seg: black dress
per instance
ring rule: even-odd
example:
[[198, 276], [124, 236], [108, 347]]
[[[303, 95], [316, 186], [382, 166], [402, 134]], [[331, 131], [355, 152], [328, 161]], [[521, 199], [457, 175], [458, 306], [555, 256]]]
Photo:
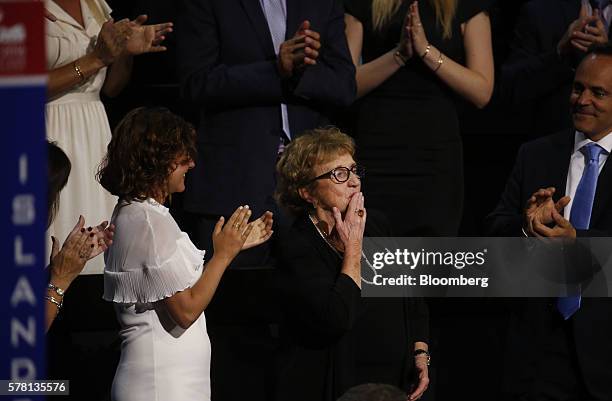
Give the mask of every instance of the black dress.
[[[462, 212], [463, 194], [463, 171], [462, 148], [454, 93], [415, 55], [399, 70], [357, 103], [354, 110], [356, 117], [352, 132], [357, 144], [359, 161], [367, 170], [363, 186], [367, 206], [385, 212], [398, 236], [453, 236], [457, 234]], [[410, 1], [404, 1], [385, 28], [380, 31], [372, 30], [371, 0], [345, 0], [345, 11], [363, 24], [362, 63], [367, 63], [396, 47]], [[420, 15], [428, 41], [446, 56], [461, 64], [465, 58], [461, 25], [482, 10], [484, 0], [460, 0], [452, 26], [451, 39], [443, 39], [441, 27], [437, 25], [433, 8], [428, 0], [421, 0], [419, 4]], [[437, 51], [428, 57], [439, 57]]]
[[[279, 244], [281, 282], [283, 290], [283, 306], [285, 310], [281, 333], [283, 349], [278, 368], [277, 401], [334, 401], [348, 389], [357, 384], [369, 382], [390, 383], [408, 391], [413, 381], [414, 371], [413, 345], [415, 341], [428, 341], [428, 316], [427, 307], [421, 299], [398, 298], [361, 298], [360, 290], [350, 277], [340, 272], [343, 260], [322, 238], [307, 215], [298, 218], [289, 231], [280, 235]], [[389, 227], [384, 221], [382, 214], [369, 211], [366, 227], [366, 236], [390, 236]]]

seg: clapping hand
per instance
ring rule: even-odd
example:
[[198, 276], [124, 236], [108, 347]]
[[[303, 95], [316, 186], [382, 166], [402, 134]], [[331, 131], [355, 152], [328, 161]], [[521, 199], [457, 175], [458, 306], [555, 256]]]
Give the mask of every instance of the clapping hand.
[[310, 22], [306, 19], [300, 25], [294, 36], [280, 45], [277, 62], [277, 66], [279, 73], [283, 78], [287, 78], [291, 77], [296, 69], [309, 65], [315, 65], [319, 56], [319, 49], [321, 48], [320, 33], [310, 29]]
[[259, 245], [265, 242], [270, 239], [273, 233], [272, 227], [273, 223], [273, 215], [271, 211], [266, 211], [261, 217], [249, 223], [249, 226], [252, 226], [251, 231], [249, 235], [246, 239], [242, 247], [242, 250], [248, 249]]
[[230, 263], [242, 249], [245, 242], [253, 229], [254, 225], [249, 225], [248, 221], [251, 215], [251, 211], [248, 206], [240, 206], [230, 217], [225, 224], [225, 218], [221, 216], [214, 228], [212, 238], [214, 251], [214, 255], [222, 258]]
[[406, 34], [411, 40], [413, 51], [421, 57], [424, 57], [429, 43], [422, 25], [417, 0], [409, 5], [409, 12], [408, 25], [404, 27]]
[[52, 282], [56, 285], [65, 290], [80, 273], [84, 267], [87, 261], [98, 255], [105, 250], [112, 244], [112, 240], [114, 233], [114, 225], [108, 226], [108, 222], [103, 222], [94, 228], [90, 227], [84, 228], [85, 221], [82, 215], [80, 216], [77, 223], [67, 237], [61, 248], [58, 240], [52, 236], [52, 248], [49, 269], [51, 270]]
[[125, 29], [127, 37], [125, 52], [130, 55], [137, 55], [145, 53], [166, 51], [168, 49], [160, 44], [165, 40], [165, 34], [172, 32], [173, 23], [169, 22], [151, 25], [144, 25], [148, 18], [148, 15], [139, 15], [135, 20], [127, 22]]
[[[541, 227], [543, 227], [555, 221], [554, 213], [558, 214], [566, 207], [570, 200], [569, 196], [564, 196], [555, 203], [552, 197], [556, 190], [554, 187], [541, 188], [537, 191], [527, 200], [524, 212], [524, 226], [526, 233], [530, 236], [538, 236], [543, 235]], [[540, 229], [538, 230], [535, 229], [536, 224]]]
[[573, 50], [577, 50], [581, 52], [587, 52], [589, 47], [595, 44], [604, 44], [608, 42], [608, 36], [599, 11], [600, 10], [596, 9], [593, 15], [588, 15], [587, 5], [583, 2], [581, 6], [578, 19], [572, 22], [557, 46], [557, 50], [560, 55], [567, 55]]

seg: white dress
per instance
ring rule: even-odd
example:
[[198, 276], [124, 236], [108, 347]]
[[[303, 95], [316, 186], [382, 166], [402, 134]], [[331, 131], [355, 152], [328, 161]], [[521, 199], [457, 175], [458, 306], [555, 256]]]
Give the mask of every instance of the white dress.
[[112, 216], [116, 231], [113, 244], [105, 254], [106, 264], [104, 275], [104, 299], [114, 302], [116, 314], [120, 323], [121, 355], [113, 383], [111, 396], [114, 401], [196, 401], [210, 401], [210, 346], [204, 313], [186, 331], [175, 323], [161, 302], [157, 302], [193, 285], [202, 274], [204, 252], [196, 248], [185, 233], [181, 231], [167, 208], [150, 199], [142, 202], [118, 203]]
[[[92, 226], [110, 218], [116, 199], [100, 186], [95, 177], [98, 166], [106, 151], [106, 147], [112, 137], [106, 113], [99, 96], [106, 74], [106, 67], [80, 85], [74, 87], [69, 91], [49, 100], [45, 109], [47, 139], [57, 142], [70, 159], [72, 167], [66, 187], [61, 191], [59, 209], [54, 221], [49, 230], [47, 238], [52, 235], [63, 242], [76, 223], [80, 214], [84, 215], [86, 224]], [[51, 70], [71, 63], [75, 60], [92, 51], [103, 21], [110, 18], [110, 9], [104, 0], [82, 0], [81, 4], [85, 27], [85, 30], [68, 14], [54, 2], [47, 0], [44, 6], [58, 19], [54, 23], [46, 18], [47, 69]], [[98, 256], [86, 264], [83, 274], [101, 274], [104, 269], [103, 256]], [[47, 241], [47, 253], [51, 241]]]

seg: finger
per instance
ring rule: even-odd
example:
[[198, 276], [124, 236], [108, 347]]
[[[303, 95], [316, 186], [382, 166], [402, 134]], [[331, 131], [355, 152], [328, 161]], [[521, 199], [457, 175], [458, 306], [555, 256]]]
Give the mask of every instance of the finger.
[[289, 44], [285, 47], [285, 49], [287, 52], [294, 53], [302, 49], [306, 48], [307, 45], [306, 44], [303, 40], [302, 42], [298, 42]]
[[142, 14], [142, 15], [137, 16], [135, 20], [131, 21], [134, 23], [138, 25], [142, 25], [148, 20], [148, 16], [146, 14]]
[[45, 8], [44, 13], [45, 17], [52, 22], [56, 22], [57, 20], [57, 19], [54, 14], [53, 14], [49, 11], [46, 9]]
[[311, 30], [306, 30], [302, 33], [308, 38], [310, 38], [316, 41], [320, 41], [320, 35], [317, 31]]
[[167, 50], [167, 47], [163, 46], [153, 46], [149, 48], [148, 52], [151, 53], [162, 52]]
[[534, 233], [547, 237], [553, 236], [553, 230], [549, 228], [536, 219], [534, 219], [533, 222], [533, 229]]
[[[582, 41], [587, 43], [596, 41], [599, 37], [594, 35], [593, 34], [577, 31], [573, 33], [571, 37], [572, 39]], [[593, 29], [595, 29], [591, 27], [587, 27], [586, 29], [588, 32], [589, 28]]]
[[333, 207], [332, 210], [333, 216], [335, 220], [336, 226], [337, 227], [341, 227], [343, 224], [341, 213], [337, 207]]
[[578, 43], [574, 40], [571, 41], [572, 46], [578, 50], [583, 51], [581, 52], [586, 52], [588, 51], [588, 47], [582, 45]]
[[596, 38], [599, 38], [603, 36], [604, 32], [604, 28], [605, 27], [601, 26], [601, 21], [598, 20], [596, 26], [594, 27], [589, 25], [585, 27], [585, 33], [583, 34], [589, 34]]
[[[244, 233], [249, 221], [252, 211], [248, 208], [248, 204], [244, 210], [240, 221], [239, 222], [238, 230]], [[253, 229], [252, 225], [249, 231]]]
[[52, 244], [52, 248], [50, 258], [50, 263], [56, 257], [59, 252], [59, 243], [55, 237], [53, 236], [51, 236]]
[[315, 65], [317, 64], [316, 59], [315, 59], [308, 57], [304, 57], [303, 62], [303, 64], [310, 65]]
[[588, 9], [586, 6], [585, 2], [582, 2], [581, 5], [579, 13], [579, 18], [587, 18], [588, 16]]
[[304, 31], [310, 28], [310, 23], [308, 20], [304, 20], [300, 25], [297, 30], [294, 36], [297, 36], [302, 34], [303, 32]]
[[569, 203], [571, 198], [568, 196], [564, 196], [555, 203], [555, 209], [560, 213]]
[[221, 216], [215, 225], [213, 231], [213, 236], [215, 236], [219, 235], [222, 229], [224, 222], [224, 218], [225, 217]]
[[304, 49], [304, 54], [310, 58], [314, 60], [315, 59], [318, 57], [319, 57], [319, 52], [314, 49], [308, 47]]
[[225, 227], [224, 228], [228, 227], [232, 227], [236, 222], [243, 209], [243, 206], [239, 206], [230, 217]]
[[244, 242], [249, 236], [250, 235], [253, 228], [253, 226], [251, 225], [247, 225], [246, 228], [242, 234], [242, 238], [243, 242], [244, 244]]
[[319, 50], [321, 48], [321, 44], [319, 40], [315, 40], [307, 37], [304, 40], [305, 44], [309, 47], [315, 50]]
[[556, 209], [553, 209], [551, 215], [552, 213], [552, 217], [556, 224], [563, 228], [568, 228], [571, 224], [568, 220], [563, 217]]

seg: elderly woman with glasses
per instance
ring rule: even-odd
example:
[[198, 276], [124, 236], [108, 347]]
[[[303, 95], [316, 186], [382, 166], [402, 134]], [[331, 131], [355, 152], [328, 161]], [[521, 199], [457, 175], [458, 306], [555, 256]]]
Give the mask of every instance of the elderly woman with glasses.
[[285, 311], [281, 333], [283, 346], [279, 366], [277, 400], [335, 400], [351, 387], [363, 383], [372, 382], [393, 384], [409, 392], [411, 401], [419, 398], [428, 387], [428, 312], [422, 300], [406, 298], [361, 298], [361, 268], [363, 236], [390, 237], [389, 225], [380, 214], [366, 210], [361, 186], [364, 173], [354, 160], [355, 147], [352, 139], [338, 129], [319, 129], [303, 134], [289, 144], [278, 163], [277, 200], [297, 218], [292, 227], [279, 237], [279, 259]]

